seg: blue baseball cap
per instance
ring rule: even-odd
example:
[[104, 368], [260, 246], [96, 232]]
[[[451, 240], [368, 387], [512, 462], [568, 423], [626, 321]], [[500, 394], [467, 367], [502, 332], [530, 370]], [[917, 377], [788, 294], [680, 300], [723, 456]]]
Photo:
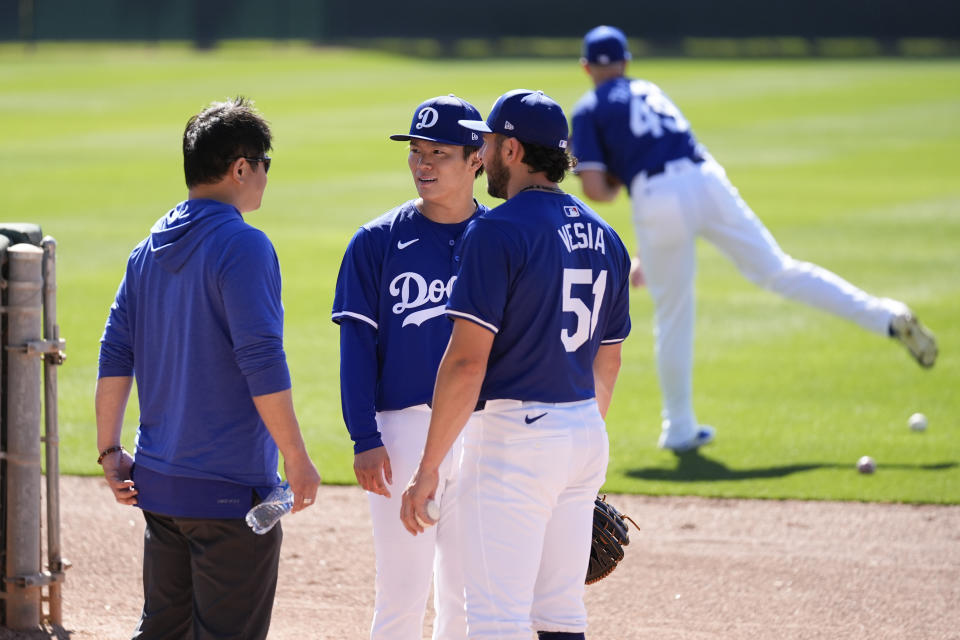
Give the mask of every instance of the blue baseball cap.
[[458, 122], [469, 130], [502, 134], [529, 143], [537, 144], [549, 148], [567, 149], [568, 129], [567, 119], [559, 104], [541, 91], [532, 91], [524, 89], [516, 89], [503, 94], [494, 105], [486, 121], [475, 119], [463, 119]]
[[610, 26], [597, 26], [585, 35], [582, 48], [582, 59], [592, 64], [605, 65], [631, 59], [626, 36], [621, 30]]
[[481, 119], [479, 111], [469, 103], [453, 95], [430, 98], [418, 106], [414, 113], [410, 128], [409, 134], [397, 134], [389, 136], [392, 140], [405, 141], [412, 139], [421, 139], [446, 144], [462, 146], [482, 146], [481, 136], [458, 125], [460, 119]]

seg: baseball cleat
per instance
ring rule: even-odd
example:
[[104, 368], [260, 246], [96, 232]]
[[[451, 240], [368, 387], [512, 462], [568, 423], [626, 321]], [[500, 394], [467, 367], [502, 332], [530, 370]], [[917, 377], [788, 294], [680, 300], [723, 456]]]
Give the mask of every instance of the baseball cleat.
[[678, 454], [688, 452], [710, 443], [715, 439], [715, 430], [712, 426], [706, 425], [700, 425], [695, 435], [689, 440], [678, 445], [669, 445], [666, 440], [666, 433], [662, 433], [657, 446], [662, 449], [668, 449]]
[[929, 368], [933, 366], [938, 354], [936, 339], [932, 332], [920, 323], [918, 319], [910, 311], [895, 316], [891, 319], [890, 328], [890, 334], [904, 345], [922, 367]]

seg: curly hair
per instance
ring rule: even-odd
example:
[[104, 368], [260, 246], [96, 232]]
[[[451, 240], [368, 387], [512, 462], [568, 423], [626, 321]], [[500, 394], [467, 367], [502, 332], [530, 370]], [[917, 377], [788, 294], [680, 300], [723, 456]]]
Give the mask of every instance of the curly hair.
[[576, 162], [565, 149], [555, 149], [532, 143], [520, 141], [524, 150], [523, 162], [531, 167], [530, 173], [544, 172], [549, 181], [559, 183], [564, 179], [566, 172], [574, 167]]
[[234, 99], [214, 103], [188, 121], [183, 134], [183, 158], [185, 179], [188, 188], [201, 184], [215, 183], [225, 175], [231, 163], [239, 157], [261, 157], [272, 148], [272, 133], [266, 120], [255, 109], [251, 100], [239, 95]]

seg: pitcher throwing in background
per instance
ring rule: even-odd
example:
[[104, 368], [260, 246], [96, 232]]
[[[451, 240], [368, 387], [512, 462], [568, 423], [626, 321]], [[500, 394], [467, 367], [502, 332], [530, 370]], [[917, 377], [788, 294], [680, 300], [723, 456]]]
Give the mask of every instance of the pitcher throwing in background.
[[576, 170], [588, 198], [600, 201], [613, 200], [625, 184], [630, 196], [639, 252], [630, 278], [636, 286], [645, 279], [655, 306], [656, 353], [663, 403], [663, 419], [659, 447], [679, 452], [695, 449], [714, 440], [714, 428], [699, 424], [693, 410], [692, 387], [694, 312], [695, 240], [700, 235], [721, 250], [749, 280], [783, 296], [846, 318], [877, 334], [899, 339], [923, 368], [933, 366], [937, 355], [936, 340], [904, 303], [890, 299], [873, 297], [822, 267], [789, 257], [729, 182], [722, 167], [697, 142], [686, 119], [665, 94], [653, 83], [624, 76], [630, 56], [624, 34], [616, 28], [600, 25], [585, 35], [581, 62], [595, 87], [578, 102], [573, 113], [573, 152], [579, 162]]

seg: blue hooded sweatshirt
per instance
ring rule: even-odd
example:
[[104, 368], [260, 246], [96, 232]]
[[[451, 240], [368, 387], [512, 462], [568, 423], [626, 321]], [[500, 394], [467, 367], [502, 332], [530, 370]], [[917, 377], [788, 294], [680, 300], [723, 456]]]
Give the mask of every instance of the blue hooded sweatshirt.
[[[208, 487], [223, 482], [250, 487], [268, 487], [278, 484], [278, 449], [256, 410], [252, 397], [290, 389], [291, 384], [282, 344], [283, 315], [280, 270], [274, 247], [264, 233], [245, 223], [238, 209], [214, 200], [193, 199], [181, 203], [153, 225], [151, 235], [134, 248], [108, 318], [101, 342], [98, 377], [135, 375], [140, 405], [140, 424], [136, 439], [135, 466], [165, 477], [210, 481]], [[137, 479], [142, 507], [149, 510], [150, 499]]]

